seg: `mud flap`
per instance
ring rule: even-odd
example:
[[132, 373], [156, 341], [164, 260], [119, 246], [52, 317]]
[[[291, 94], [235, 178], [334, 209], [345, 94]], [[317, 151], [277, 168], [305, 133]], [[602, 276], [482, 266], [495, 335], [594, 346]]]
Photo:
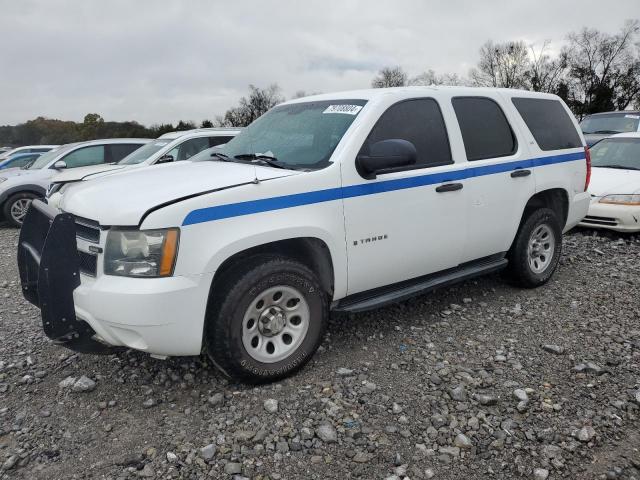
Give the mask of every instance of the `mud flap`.
[[23, 294], [28, 301], [40, 308], [45, 334], [56, 343], [77, 351], [89, 353], [106, 353], [112, 351], [109, 347], [93, 339], [95, 333], [87, 322], [76, 319], [73, 292], [80, 284], [79, 261], [77, 250], [75, 223], [73, 216], [62, 212], [38, 200], [34, 200], [24, 220], [20, 234], [18, 249], [18, 263]]

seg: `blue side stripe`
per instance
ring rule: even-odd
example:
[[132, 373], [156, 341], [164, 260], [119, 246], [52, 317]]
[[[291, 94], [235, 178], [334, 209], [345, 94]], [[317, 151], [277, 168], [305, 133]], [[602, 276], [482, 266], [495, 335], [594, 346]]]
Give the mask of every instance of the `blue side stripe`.
[[512, 171], [518, 168], [531, 168], [580, 160], [585, 160], [584, 152], [572, 153], [475, 167], [471, 167], [445, 172], [384, 181], [373, 182], [275, 197], [210, 207], [194, 210], [187, 215], [183, 222], [183, 226], [282, 209], [355, 197], [436, 184]]

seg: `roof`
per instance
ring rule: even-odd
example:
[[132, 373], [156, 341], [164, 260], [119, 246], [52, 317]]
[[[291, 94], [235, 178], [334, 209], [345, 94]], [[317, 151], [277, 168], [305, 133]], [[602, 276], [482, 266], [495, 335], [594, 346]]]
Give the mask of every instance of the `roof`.
[[612, 135], [606, 138], [640, 138], [640, 132], [627, 132], [625, 133], [621, 133]]
[[502, 88], [482, 87], [446, 86], [406, 86], [408, 87], [375, 88], [356, 90], [314, 95], [284, 102], [285, 104], [302, 103], [312, 101], [343, 100], [351, 99], [372, 100], [385, 96], [404, 96], [408, 94], [425, 95], [429, 93], [441, 92], [454, 93], [461, 95], [476, 95], [483, 92], [503, 92], [511, 95], [516, 94], [526, 96], [556, 97], [550, 94], [523, 90]]
[[209, 133], [218, 133], [222, 134], [229, 133], [239, 133], [242, 129], [242, 127], [213, 127], [209, 128], [201, 128], [179, 131], [174, 131], [166, 133], [157, 138], [170, 139], [174, 139], [179, 138], [183, 136], [192, 134]]
[[589, 116], [613, 115], [640, 115], [640, 111], [638, 110], [621, 110], [617, 111], [601, 112], [588, 115]]

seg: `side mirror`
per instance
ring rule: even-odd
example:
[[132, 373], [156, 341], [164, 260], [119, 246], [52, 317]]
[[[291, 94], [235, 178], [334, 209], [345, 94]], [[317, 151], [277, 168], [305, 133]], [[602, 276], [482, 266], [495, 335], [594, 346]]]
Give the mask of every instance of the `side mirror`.
[[168, 154], [159, 158], [157, 162], [156, 162], [157, 164], [173, 162], [174, 161], [174, 157], [172, 155], [168, 155]]
[[356, 159], [356, 167], [361, 176], [367, 179], [375, 179], [378, 172], [387, 171], [415, 164], [417, 160], [417, 152], [415, 147], [411, 142], [401, 139], [388, 139], [377, 142], [370, 146], [368, 155], [358, 155]]
[[53, 164], [53, 168], [58, 170], [67, 168], [67, 165], [65, 161], [61, 160], [58, 161]]

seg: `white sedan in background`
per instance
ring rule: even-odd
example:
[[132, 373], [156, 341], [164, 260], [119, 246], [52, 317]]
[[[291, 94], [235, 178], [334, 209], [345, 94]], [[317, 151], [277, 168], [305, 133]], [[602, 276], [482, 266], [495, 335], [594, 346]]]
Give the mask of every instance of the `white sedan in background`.
[[603, 139], [591, 148], [592, 175], [589, 190], [592, 196], [588, 214], [579, 225], [594, 228], [603, 228], [621, 232], [640, 232], [640, 133], [624, 133]]

